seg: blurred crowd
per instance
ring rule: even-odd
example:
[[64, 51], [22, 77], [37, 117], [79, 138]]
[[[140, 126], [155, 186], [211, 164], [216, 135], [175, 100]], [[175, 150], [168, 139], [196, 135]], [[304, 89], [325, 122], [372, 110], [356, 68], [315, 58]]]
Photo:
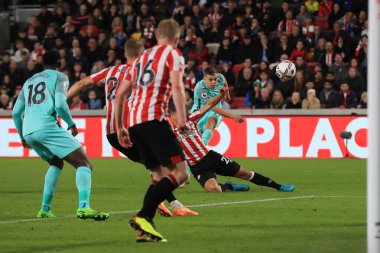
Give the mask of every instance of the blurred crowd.
[[[203, 78], [202, 70], [211, 65], [216, 67], [227, 79], [232, 97], [232, 102], [223, 104], [227, 108], [315, 109], [320, 108], [367, 108], [367, 46], [368, 38], [367, 1], [357, 0], [314, 0], [272, 1], [250, 0], [226, 1], [158, 0], [154, 1], [124, 0], [66, 0], [44, 1], [21, 1], [19, 3], [38, 3], [39, 13], [30, 17], [26, 25], [19, 24], [12, 28], [12, 47], [1, 53], [0, 64], [0, 109], [11, 109], [25, 80], [42, 70], [42, 56], [46, 50], [57, 50], [61, 56], [61, 70], [69, 76], [70, 85], [81, 79], [106, 67], [124, 63], [123, 45], [126, 40], [131, 37], [143, 40], [147, 48], [155, 43], [154, 31], [159, 21], [165, 18], [172, 17], [181, 25], [179, 48], [185, 57], [187, 66], [184, 77], [189, 109], [192, 102], [192, 92], [197, 82]], [[71, 105], [72, 110], [91, 109], [102, 109], [104, 105], [104, 90], [100, 87], [88, 91], [74, 98]], [[276, 64], [284, 59], [290, 59], [296, 64], [297, 70], [294, 80], [280, 81], [274, 73]]]

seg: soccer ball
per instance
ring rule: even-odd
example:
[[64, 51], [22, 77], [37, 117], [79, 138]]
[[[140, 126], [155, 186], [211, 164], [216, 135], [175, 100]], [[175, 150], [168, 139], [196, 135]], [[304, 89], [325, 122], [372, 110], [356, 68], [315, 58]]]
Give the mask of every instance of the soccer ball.
[[276, 67], [276, 74], [280, 79], [284, 81], [292, 79], [295, 75], [296, 71], [296, 67], [294, 63], [288, 60], [283, 60], [285, 61], [281, 61]]

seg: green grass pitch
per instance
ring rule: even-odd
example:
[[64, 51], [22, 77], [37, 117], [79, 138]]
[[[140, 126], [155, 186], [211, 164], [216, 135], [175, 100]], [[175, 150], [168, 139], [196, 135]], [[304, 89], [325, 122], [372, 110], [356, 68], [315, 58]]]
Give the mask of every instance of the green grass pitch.
[[[139, 244], [135, 242], [136, 233], [128, 225], [128, 220], [141, 205], [146, 188], [150, 181], [147, 171], [138, 165], [123, 159], [92, 159], [94, 168], [91, 207], [111, 212], [110, 219], [105, 222], [85, 221], [74, 218], [77, 205], [77, 194], [75, 184], [75, 170], [66, 165], [59, 181], [53, 204], [53, 210], [59, 219], [39, 220], [33, 219], [40, 207], [42, 187], [47, 165], [39, 159], [0, 159], [0, 252], [131, 252], [167, 252], [196, 253], [203, 252], [312, 253], [351, 253], [366, 252], [366, 235], [365, 160], [277, 160], [237, 159], [242, 166], [255, 170], [281, 183], [293, 183], [298, 187], [294, 193], [283, 193], [270, 189], [251, 185], [250, 192], [214, 194], [206, 193], [193, 178], [190, 185], [175, 192], [176, 197], [187, 205], [204, 205], [192, 208], [201, 214], [197, 217], [181, 217], [167, 218], [156, 216], [155, 222], [159, 230], [168, 240], [168, 244]], [[220, 182], [227, 179], [219, 177]]]

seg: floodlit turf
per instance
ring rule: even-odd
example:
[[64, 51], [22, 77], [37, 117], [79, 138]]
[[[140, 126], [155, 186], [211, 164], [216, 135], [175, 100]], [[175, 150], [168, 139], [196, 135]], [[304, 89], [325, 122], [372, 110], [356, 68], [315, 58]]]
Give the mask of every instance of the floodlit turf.
[[[193, 178], [191, 184], [185, 188], [177, 190], [175, 194], [181, 201], [189, 205], [202, 204], [227, 203], [224, 205], [201, 206], [192, 208], [201, 214], [197, 217], [185, 217], [165, 218], [157, 216], [155, 220], [158, 229], [168, 240], [168, 244], [136, 244], [135, 239], [136, 234], [128, 225], [128, 219], [133, 215], [133, 211], [141, 207], [142, 199], [149, 181], [148, 173], [140, 166], [123, 159], [92, 159], [94, 168], [91, 206], [95, 209], [114, 212], [106, 222], [85, 221], [74, 218], [77, 205], [77, 199], [74, 170], [67, 166], [61, 175], [53, 204], [53, 213], [62, 218], [46, 220], [33, 220], [39, 209], [44, 176], [47, 165], [38, 159], [0, 159], [0, 252], [143, 252], [156, 253], [154, 252], [193, 253], [203, 252], [312, 253], [318, 252], [325, 253], [351, 253], [365, 252], [366, 247], [365, 228], [365, 160], [260, 160], [252, 159], [238, 160], [242, 166], [253, 169], [280, 182], [296, 184], [297, 188], [295, 193], [281, 193], [268, 188], [252, 186], [250, 192], [215, 194], [205, 193]], [[227, 179], [219, 178], [222, 182]]]

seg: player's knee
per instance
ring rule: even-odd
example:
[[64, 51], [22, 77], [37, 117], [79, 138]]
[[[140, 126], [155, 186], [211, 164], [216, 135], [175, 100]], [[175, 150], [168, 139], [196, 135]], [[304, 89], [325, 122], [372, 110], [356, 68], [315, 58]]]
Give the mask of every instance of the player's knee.
[[92, 165], [88, 159], [85, 158], [81, 161], [80, 161], [77, 167], [87, 167], [91, 169], [92, 171], [93, 169]]
[[204, 187], [207, 192], [215, 193], [222, 192], [222, 191], [218, 183], [216, 182], [210, 181], [210, 180], [205, 183]]
[[49, 160], [49, 164], [58, 168], [62, 170], [64, 165], [64, 164], [63, 160], [55, 156], [54, 156], [50, 162]]
[[239, 178], [243, 180], [249, 180], [252, 174], [252, 172], [248, 170], [241, 167], [237, 173], [236, 173], [235, 177]]

